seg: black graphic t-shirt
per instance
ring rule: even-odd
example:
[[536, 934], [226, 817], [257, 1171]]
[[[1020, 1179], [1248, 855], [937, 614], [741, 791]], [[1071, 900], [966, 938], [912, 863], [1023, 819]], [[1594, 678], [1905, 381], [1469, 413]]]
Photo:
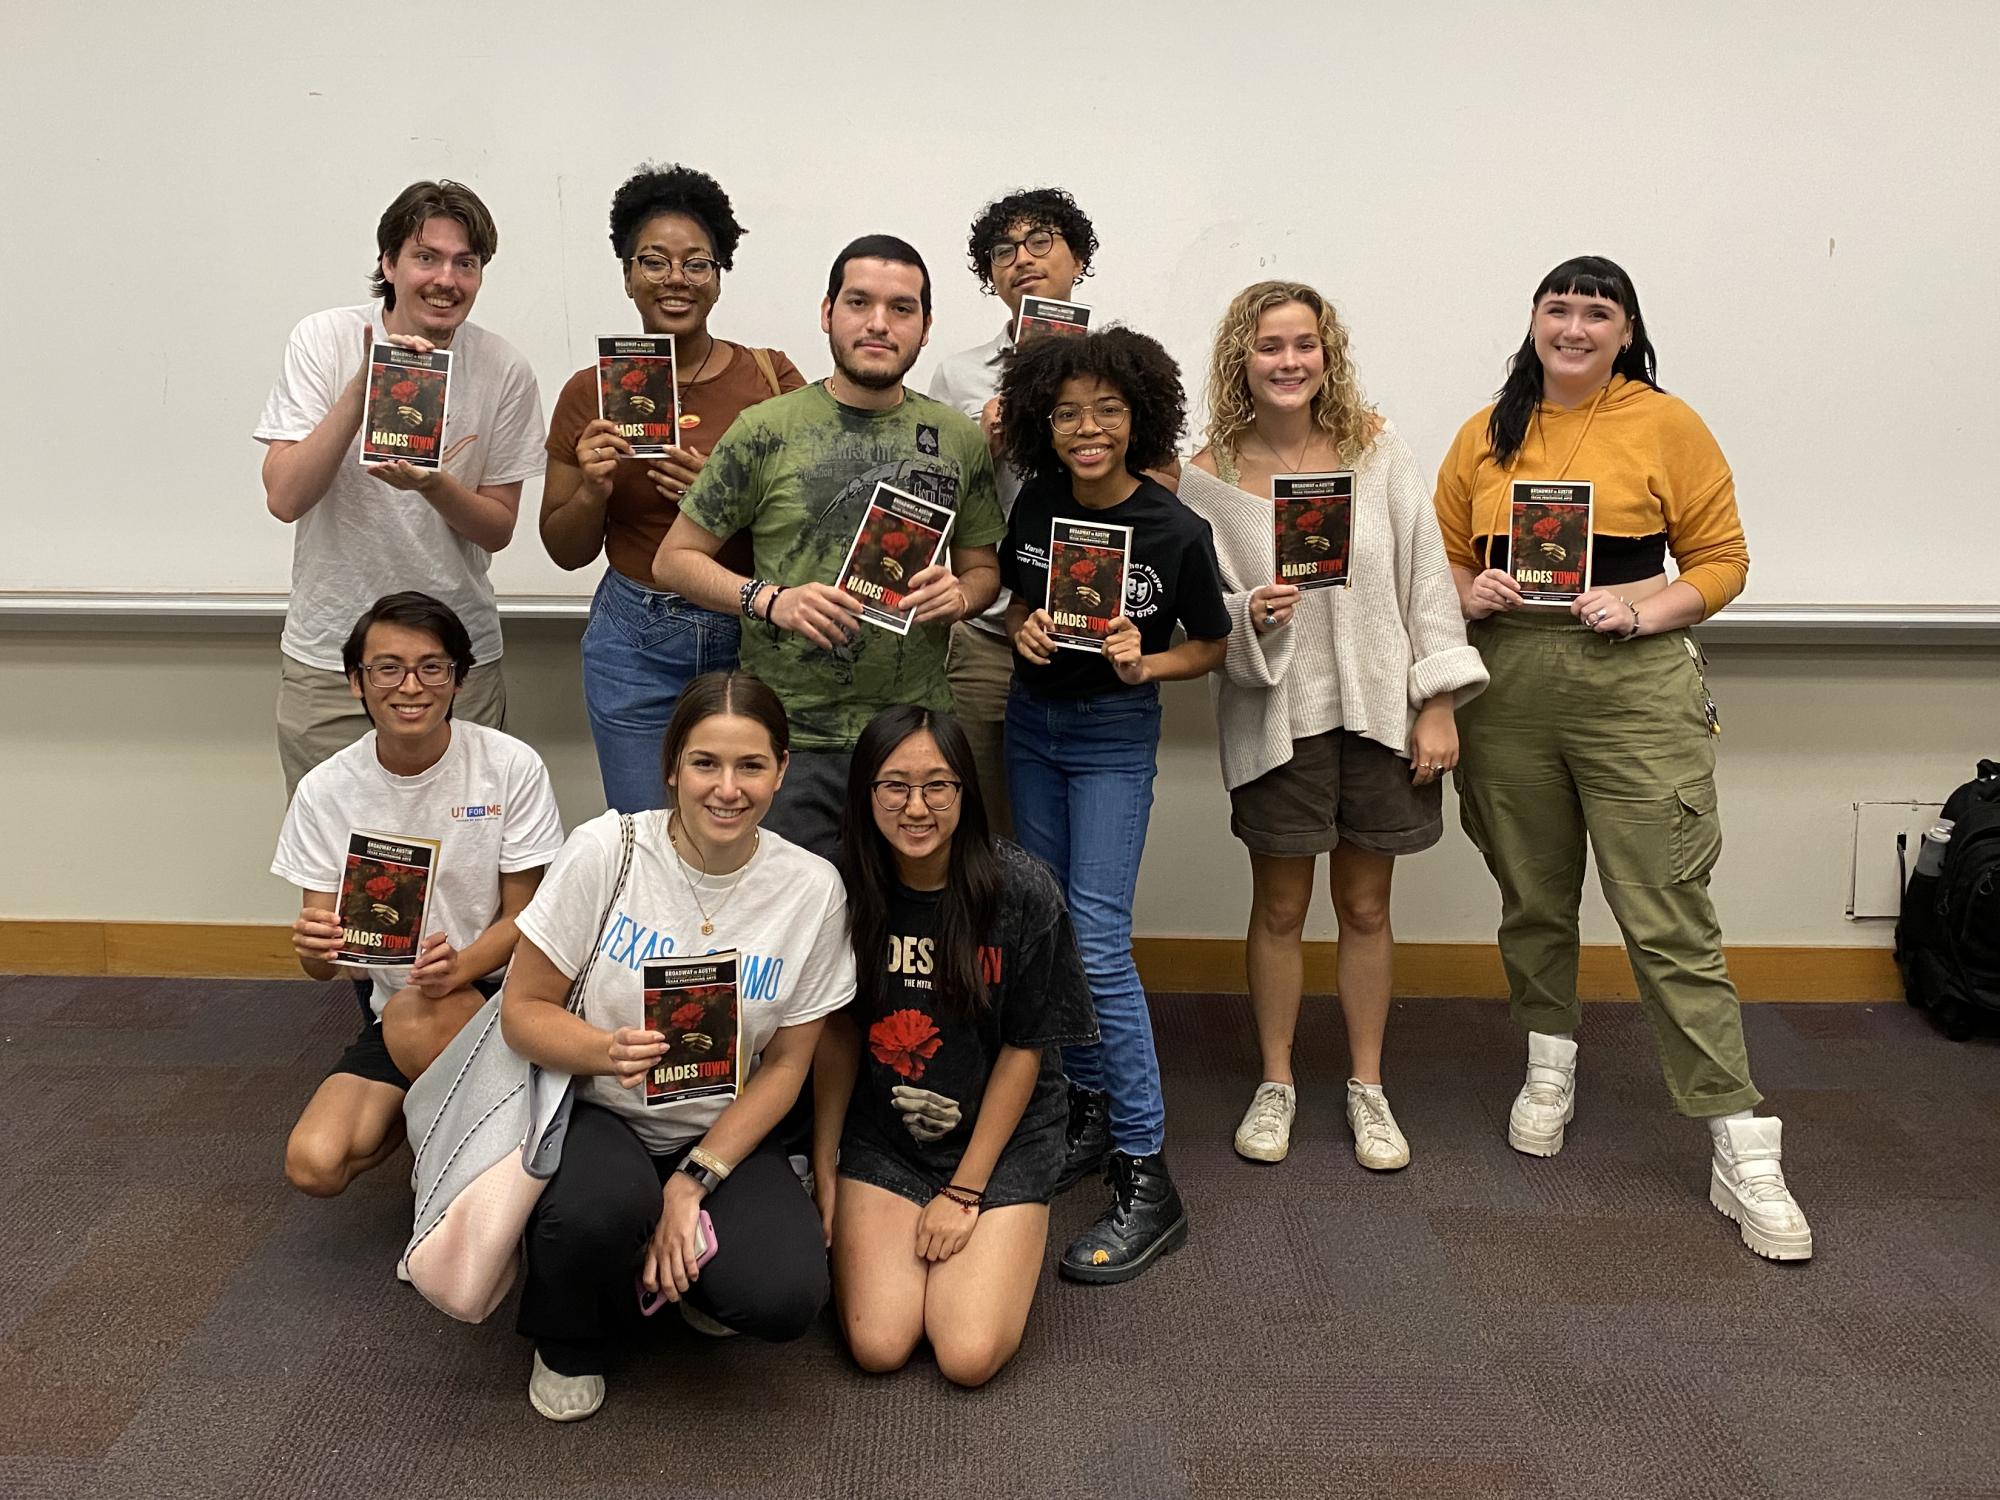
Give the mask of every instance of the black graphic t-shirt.
[[992, 1003], [975, 1017], [960, 1017], [940, 1004], [937, 934], [940, 893], [894, 889], [889, 900], [890, 935], [872, 1002], [857, 1001], [853, 1016], [861, 1032], [862, 1056], [842, 1141], [842, 1171], [925, 1202], [949, 1180], [972, 1136], [988, 1079], [1003, 1046], [1041, 1049], [1040, 1071], [1033, 1094], [987, 1185], [988, 1204], [1045, 1200], [1062, 1166], [1067, 1105], [1060, 1047], [1096, 1040], [1096, 1027], [1091, 998], [1060, 889], [1048, 868], [1009, 842], [995, 841], [1004, 876], [1000, 908], [979, 957]]
[[[1210, 525], [1157, 482], [1143, 477], [1133, 494], [1114, 508], [1092, 510], [1077, 504], [1066, 475], [1029, 480], [1015, 502], [1000, 555], [1002, 582], [1034, 608], [1043, 607], [1048, 597], [1048, 557], [1053, 521], [1059, 517], [1132, 528], [1132, 548], [1123, 614], [1139, 629], [1144, 654], [1168, 650], [1177, 623], [1194, 639], [1226, 640], [1230, 625]], [[1086, 652], [1064, 649], [1045, 667], [1015, 656], [1015, 671], [1023, 686], [1038, 697], [1074, 699], [1127, 690], [1107, 660]]]

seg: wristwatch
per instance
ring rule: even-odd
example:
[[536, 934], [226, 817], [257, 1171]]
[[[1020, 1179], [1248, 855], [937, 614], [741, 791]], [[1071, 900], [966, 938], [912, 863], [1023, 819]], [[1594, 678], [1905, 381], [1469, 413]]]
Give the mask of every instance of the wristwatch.
[[693, 1179], [701, 1188], [704, 1194], [712, 1194], [721, 1184], [723, 1177], [691, 1156], [679, 1163], [676, 1171]]

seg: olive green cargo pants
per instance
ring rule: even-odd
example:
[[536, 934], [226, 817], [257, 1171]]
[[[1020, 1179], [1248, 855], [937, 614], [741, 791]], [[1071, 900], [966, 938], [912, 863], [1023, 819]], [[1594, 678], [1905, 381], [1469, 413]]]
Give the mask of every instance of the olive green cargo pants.
[[1704, 1118], [1753, 1106], [1761, 1097], [1750, 1080], [1737, 994], [1728, 976], [1708, 884], [1721, 844], [1704, 683], [1685, 630], [1621, 642], [1588, 631], [1565, 612], [1529, 608], [1469, 624], [1469, 636], [1492, 674], [1489, 688], [1458, 711], [1463, 757], [1454, 777], [1465, 829], [1499, 884], [1503, 906], [1498, 938], [1516, 1021], [1529, 1031], [1569, 1034], [1578, 1028], [1579, 911], [1587, 835], [1605, 898], [1620, 928], [1673, 1102], [1683, 1114]]

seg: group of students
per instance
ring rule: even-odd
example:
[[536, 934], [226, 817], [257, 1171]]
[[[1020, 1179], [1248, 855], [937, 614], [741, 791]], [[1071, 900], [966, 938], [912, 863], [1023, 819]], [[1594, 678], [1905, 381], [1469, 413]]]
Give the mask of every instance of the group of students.
[[[299, 525], [278, 720], [292, 802], [274, 871], [306, 892], [294, 939], [308, 973], [331, 976], [339, 858], [354, 827], [442, 836], [439, 915], [413, 969], [373, 982], [360, 1037], [308, 1106], [287, 1149], [292, 1181], [331, 1194], [397, 1146], [402, 1092], [506, 971], [505, 1035], [522, 1056], [586, 1078], [559, 1169], [531, 1224], [521, 1326], [537, 1343], [530, 1398], [558, 1420], [589, 1415], [638, 1282], [708, 1330], [796, 1336], [832, 1292], [857, 1361], [889, 1370], [928, 1338], [950, 1378], [979, 1384], [1018, 1346], [1046, 1243], [1049, 1199], [1101, 1168], [1112, 1202], [1060, 1260], [1071, 1280], [1126, 1281], [1185, 1239], [1189, 1216], [1165, 1163], [1165, 1105], [1130, 923], [1156, 768], [1161, 682], [1215, 675], [1223, 775], [1254, 876], [1246, 961], [1263, 1071], [1234, 1142], [1244, 1158], [1276, 1163], [1290, 1150], [1304, 922], [1326, 854], [1351, 1062], [1345, 1109], [1362, 1166], [1393, 1171], [1411, 1158], [1383, 1087], [1393, 861], [1439, 841], [1445, 773], [1503, 898], [1499, 943], [1529, 1060], [1507, 1127], [1515, 1150], [1554, 1156], [1575, 1108], [1578, 917], [1586, 842], [1627, 945], [1676, 1108], [1711, 1125], [1710, 1198], [1761, 1256], [1806, 1259], [1811, 1231], [1783, 1179], [1779, 1121], [1760, 1117], [1707, 882], [1721, 843], [1713, 782], [1715, 715], [1690, 627], [1741, 592], [1749, 563], [1727, 464], [1698, 416], [1656, 385], [1656, 358], [1630, 277], [1595, 256], [1565, 262], [1542, 280], [1498, 400], [1466, 421], [1431, 486], [1394, 427], [1365, 401], [1334, 306], [1308, 285], [1262, 281], [1231, 300], [1209, 361], [1207, 444], [1179, 463], [1187, 400], [1177, 364], [1156, 341], [1122, 327], [1013, 345], [1010, 331], [943, 361], [929, 398], [902, 385], [931, 333], [929, 271], [905, 241], [865, 235], [834, 260], [820, 314], [834, 370], [810, 385], [785, 355], [723, 341], [709, 323], [744, 230], [714, 179], [682, 166], [639, 171], [613, 197], [610, 238], [643, 331], [677, 339], [683, 441], [646, 461], [597, 412], [594, 368], [569, 379], [543, 448], [542, 541], [566, 569], [607, 559], [583, 641], [583, 685], [610, 813], [564, 838], [540, 761], [507, 735], [488, 553], [507, 541], [540, 422], [534, 377], [508, 346], [465, 320], [498, 240], [484, 206], [460, 184], [415, 183], [378, 225], [377, 310], [337, 309], [300, 324], [259, 428], [271, 511]], [[743, 1008], [750, 1077], [737, 1098], [647, 1108], [633, 1091], [666, 1044], [640, 1027], [639, 972], [647, 957], [729, 948], [761, 955], [780, 980]], [[1090, 220], [1066, 192], [1038, 188], [987, 205], [968, 235], [971, 269], [1014, 315], [1025, 295], [1070, 298], [1099, 248]], [[455, 351], [442, 470], [356, 462], [367, 341]], [[869, 626], [834, 579], [878, 482], [955, 510], [946, 554], [907, 579], [907, 636]], [[1527, 606], [1508, 564], [1510, 487], [1518, 479], [1593, 483], [1592, 586], [1567, 609]], [[1056, 649], [1047, 599], [1051, 524], [1066, 515], [1131, 529], [1125, 606], [1096, 655]], [[1350, 584], [1306, 592], [1272, 581], [1274, 474], [1353, 473]], [[787, 1155], [783, 1122], [811, 1079], [814, 1213]]]

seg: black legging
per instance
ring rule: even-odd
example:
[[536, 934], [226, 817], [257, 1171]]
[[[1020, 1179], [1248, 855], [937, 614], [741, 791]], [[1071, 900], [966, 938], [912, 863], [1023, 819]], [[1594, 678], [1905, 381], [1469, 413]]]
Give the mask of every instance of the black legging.
[[[559, 1167], [536, 1206], [527, 1231], [527, 1274], [517, 1323], [552, 1371], [571, 1376], [602, 1373], [610, 1343], [640, 1324], [635, 1281], [662, 1208], [662, 1184], [687, 1151], [654, 1157], [619, 1115], [579, 1100], [574, 1104]], [[686, 1297], [696, 1308], [733, 1329], [772, 1341], [794, 1340], [806, 1331], [830, 1297], [829, 1274], [818, 1212], [776, 1142], [767, 1139], [703, 1203], [714, 1227], [717, 1249]]]

